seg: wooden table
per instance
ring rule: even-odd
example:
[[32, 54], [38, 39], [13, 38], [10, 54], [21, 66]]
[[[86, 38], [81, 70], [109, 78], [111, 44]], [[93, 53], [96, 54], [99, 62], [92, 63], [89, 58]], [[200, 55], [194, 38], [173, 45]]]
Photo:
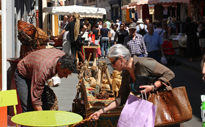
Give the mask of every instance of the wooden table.
[[96, 49], [101, 47], [100, 46], [100, 45], [96, 46], [83, 46], [84, 59], [85, 58], [86, 59], [85, 49], [88, 48], [93, 48], [94, 50], [93, 54], [92, 52], [93, 56], [93, 62], [94, 60], [93, 65], [94, 66], [96, 66], [96, 60], [98, 60], [98, 56], [96, 59]]
[[49, 126], [62, 126], [71, 125], [79, 122], [83, 119], [82, 116], [79, 115], [75, 113], [63, 111], [57, 111], [46, 110], [42, 111], [34, 111], [22, 113], [16, 115], [11, 118], [12, 122], [22, 125], [29, 126], [44, 126], [42, 127]]

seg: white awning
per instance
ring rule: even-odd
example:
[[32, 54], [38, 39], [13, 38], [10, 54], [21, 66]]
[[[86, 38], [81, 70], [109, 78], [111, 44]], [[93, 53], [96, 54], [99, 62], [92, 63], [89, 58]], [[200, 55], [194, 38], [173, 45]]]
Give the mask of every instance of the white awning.
[[127, 5], [132, 6], [137, 6], [147, 4], [165, 4], [180, 3], [189, 3], [189, 0], [135, 0]]
[[67, 6], [53, 7], [45, 7], [43, 8], [43, 12], [45, 12], [55, 15], [64, 15], [73, 14], [75, 12], [81, 15], [79, 16], [82, 18], [103, 18], [103, 14], [104, 15], [106, 14], [106, 10], [103, 8], [92, 7], [84, 6], [80, 6], [75, 5], [71, 6]]

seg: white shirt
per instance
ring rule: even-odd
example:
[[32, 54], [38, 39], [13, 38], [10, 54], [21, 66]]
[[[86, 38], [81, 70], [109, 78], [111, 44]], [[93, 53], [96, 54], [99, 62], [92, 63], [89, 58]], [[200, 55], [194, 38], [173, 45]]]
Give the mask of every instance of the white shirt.
[[138, 33], [140, 30], [139, 25], [140, 25], [141, 29], [145, 29], [146, 32], [148, 32], [147, 27], [148, 26], [144, 24], [140, 24], [138, 25], [136, 27], [136, 32]]
[[111, 39], [111, 40], [115, 40], [114, 39], [116, 32], [113, 30], [111, 30], [110, 33], [112, 34]]

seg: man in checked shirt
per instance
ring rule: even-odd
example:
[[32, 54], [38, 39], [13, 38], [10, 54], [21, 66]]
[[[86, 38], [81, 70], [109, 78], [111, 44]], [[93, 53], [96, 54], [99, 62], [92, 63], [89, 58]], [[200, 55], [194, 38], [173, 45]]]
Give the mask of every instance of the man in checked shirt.
[[45, 86], [45, 82], [52, 77], [57, 74], [61, 78], [65, 77], [66, 79], [69, 74], [71, 74], [76, 68], [76, 62], [77, 60], [71, 55], [66, 54], [63, 51], [55, 49], [42, 49], [31, 53], [24, 58], [18, 63], [17, 68], [15, 72], [15, 80], [17, 89], [20, 99], [22, 107], [23, 112], [31, 111], [35, 110], [38, 111], [43, 110], [42, 107], [42, 94]]
[[126, 36], [124, 41], [124, 45], [128, 48], [132, 56], [137, 55], [135, 56], [142, 57], [147, 57], [148, 55], [144, 41], [142, 35], [136, 33], [136, 23], [131, 23], [129, 26], [129, 31], [130, 35]]

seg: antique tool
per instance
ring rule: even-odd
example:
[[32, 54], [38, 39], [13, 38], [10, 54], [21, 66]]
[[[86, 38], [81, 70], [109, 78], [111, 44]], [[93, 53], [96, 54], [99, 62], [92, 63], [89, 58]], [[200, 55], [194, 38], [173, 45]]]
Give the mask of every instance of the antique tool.
[[93, 76], [96, 80], [98, 78], [98, 74], [97, 76], [98, 71], [98, 67], [97, 66], [93, 66], [92, 65], [91, 70], [92, 78]]
[[92, 53], [90, 53], [88, 59], [88, 64], [92, 55]]
[[[73, 125], [71, 126], [73, 127], [77, 126], [81, 124], [85, 124], [84, 123], [89, 121], [93, 118], [90, 117], [86, 119], [85, 119], [80, 122]], [[67, 127], [69, 127], [68, 125]]]
[[112, 89], [114, 92], [116, 97], [117, 95], [118, 97], [118, 92], [120, 88], [121, 84], [121, 72], [117, 71], [118, 70], [113, 70], [113, 75], [112, 73], [113, 78], [112, 83]]

